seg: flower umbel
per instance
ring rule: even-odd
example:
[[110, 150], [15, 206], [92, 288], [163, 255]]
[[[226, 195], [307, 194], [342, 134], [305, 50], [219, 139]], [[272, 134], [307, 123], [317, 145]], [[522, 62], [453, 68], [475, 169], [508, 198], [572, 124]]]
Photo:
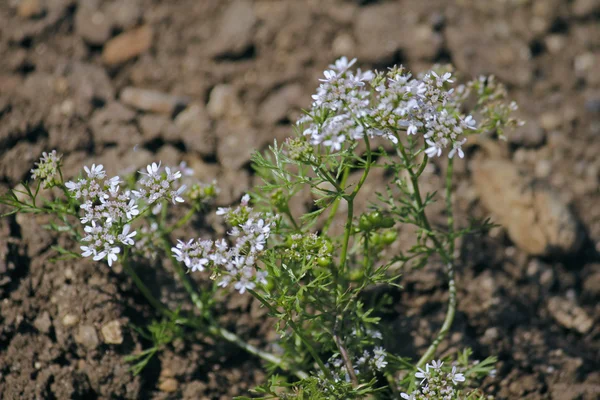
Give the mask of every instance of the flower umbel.
[[62, 155], [57, 154], [56, 150], [53, 150], [49, 153], [43, 152], [39, 161], [35, 165], [37, 167], [31, 170], [31, 175], [33, 180], [39, 179], [43, 185], [44, 188], [49, 188], [59, 183], [61, 180], [59, 176], [59, 171]]
[[225, 287], [233, 282], [234, 288], [242, 294], [247, 291], [255, 288], [257, 284], [266, 284], [267, 273], [259, 269], [257, 265], [258, 257], [264, 249], [275, 221], [275, 216], [253, 212], [252, 208], [248, 206], [250, 197], [246, 194], [242, 199], [240, 206], [234, 209], [226, 208], [219, 208], [216, 214], [224, 216], [225, 219], [232, 227], [228, 234], [231, 244], [223, 238], [216, 241], [206, 240], [190, 240], [186, 242], [180, 240], [172, 250], [177, 260], [184, 263], [191, 271], [202, 271], [206, 268], [210, 268], [213, 273], [211, 277], [218, 280], [218, 286]]

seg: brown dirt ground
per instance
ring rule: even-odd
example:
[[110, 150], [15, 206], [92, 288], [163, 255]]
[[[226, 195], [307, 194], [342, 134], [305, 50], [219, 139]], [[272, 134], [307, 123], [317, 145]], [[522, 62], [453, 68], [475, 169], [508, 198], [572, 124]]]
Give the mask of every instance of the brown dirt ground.
[[[600, 395], [600, 302], [600, 195], [598, 190], [600, 141], [600, 1], [592, 0], [421, 1], [415, 0], [164, 1], [150, 0], [7, 0], [0, 2], [0, 190], [4, 192], [24, 178], [42, 151], [56, 149], [65, 154], [66, 175], [74, 175], [83, 163], [103, 162], [113, 174], [156, 158], [172, 164], [187, 159], [203, 179], [217, 178], [223, 188], [219, 204], [234, 202], [253, 182], [248, 163], [250, 150], [264, 148], [274, 137], [284, 138], [299, 108], [307, 106], [321, 70], [339, 55], [357, 56], [362, 66], [382, 68], [399, 62], [418, 72], [437, 62], [452, 62], [463, 75], [495, 74], [508, 85], [510, 96], [520, 104], [519, 116], [528, 123], [509, 139], [509, 158], [521, 169], [552, 186], [580, 220], [586, 239], [580, 251], [559, 257], [533, 257], [513, 244], [503, 229], [495, 229], [488, 236], [463, 240], [458, 280], [461, 299], [456, 323], [443, 350], [472, 346], [477, 356], [499, 355], [497, 377], [485, 381], [486, 390], [501, 399], [597, 399]], [[133, 377], [122, 357], [148, 344], [126, 325], [146, 321], [156, 316], [119, 269], [86, 262], [52, 262], [54, 237], [39, 227], [45, 220], [27, 216], [0, 220], [0, 399], [232, 398], [264, 380], [259, 361], [228, 345], [200, 337], [170, 345], [139, 377]], [[437, 266], [408, 274], [389, 325], [399, 334], [386, 346], [407, 356], [421, 353], [443, 318], [447, 289]], [[274, 337], [259, 306], [245, 297], [234, 296], [221, 304], [223, 324], [261, 346]], [[486, 216], [470, 179], [469, 164], [458, 165], [458, 217], [464, 221], [469, 216]], [[178, 96], [165, 109], [136, 110], [122, 93], [128, 85]], [[140, 270], [163, 300], [176, 305], [186, 297], [168, 272], [149, 266]], [[106, 54], [110, 39], [145, 24], [151, 35], [115, 51], [127, 60], [112, 63]], [[100, 327], [116, 319], [124, 328], [124, 342], [119, 345], [105, 344]], [[184, 132], [173, 102], [198, 104], [190, 132]], [[555, 311], [560, 301], [577, 310], [579, 317], [592, 322], [590, 329], [579, 329]], [[438, 181], [439, 169], [431, 170], [433, 188]]]

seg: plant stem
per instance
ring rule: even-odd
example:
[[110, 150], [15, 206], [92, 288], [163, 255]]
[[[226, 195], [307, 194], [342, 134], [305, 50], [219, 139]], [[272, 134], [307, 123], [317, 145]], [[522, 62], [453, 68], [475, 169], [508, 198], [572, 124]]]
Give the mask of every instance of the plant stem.
[[334, 331], [332, 336], [337, 347], [344, 362], [345, 366], [354, 388], [358, 386], [359, 382], [357, 377], [351, 360], [345, 347], [336, 331], [337, 331], [339, 323], [341, 319], [338, 317], [335, 324]]
[[288, 207], [284, 211], [283, 213], [289, 218], [293, 226], [296, 231], [300, 231], [300, 228]]
[[352, 229], [354, 206], [354, 199], [364, 183], [369, 173], [372, 161], [372, 156], [369, 138], [365, 133], [364, 137], [367, 154], [366, 164], [362, 175], [359, 181], [350, 195], [346, 197], [348, 205], [347, 217], [344, 230], [344, 236], [342, 246], [342, 250], [340, 258], [340, 271], [344, 271], [347, 261], [349, 240], [352, 233]]
[[127, 248], [125, 248], [123, 256], [121, 258], [121, 263], [125, 272], [131, 277], [134, 283], [149, 303], [158, 311], [162, 314], [167, 317], [171, 317], [175, 314], [170, 310], [157, 299], [154, 296], [149, 289], [144, 283], [131, 266], [128, 259]]
[[350, 236], [352, 232], [353, 218], [353, 196], [347, 199], [348, 208], [346, 221], [344, 229], [344, 236], [342, 245], [342, 249], [340, 257], [340, 265], [339, 270], [344, 271], [346, 265], [349, 242]]
[[[328, 379], [332, 379], [331, 374], [329, 370], [325, 365], [311, 343], [303, 334], [299, 328], [292, 319], [288, 319], [286, 322], [297, 336], [298, 336], [309, 352], [319, 367], [323, 372]], [[249, 290], [247, 291], [257, 299], [268, 309], [274, 314], [278, 314], [277, 310], [273, 307], [259, 294], [253, 290]]]
[[168, 256], [171, 260], [174, 268], [181, 281], [181, 282], [185, 289], [188, 293], [192, 301], [201, 314], [205, 311], [205, 307], [200, 295], [198, 293], [194, 288], [190, 280], [182, 266], [174, 257], [171, 250], [172, 244], [169, 238], [167, 233], [163, 233], [162, 236], [163, 245], [163, 249]]
[[[449, 229], [452, 234], [449, 247], [453, 251], [447, 252], [444, 246], [435, 235], [433, 231], [426, 215], [422, 198], [420, 192], [418, 182], [419, 175], [413, 169], [407, 156], [401, 141], [399, 141], [398, 147], [399, 153], [405, 161], [413, 189], [413, 195], [423, 227], [428, 231], [428, 234], [446, 265], [446, 271], [448, 278], [449, 294], [448, 307], [444, 321], [442, 326], [436, 337], [424, 354], [419, 360], [415, 366], [420, 369], [425, 364], [434, 356], [438, 346], [448, 333], [454, 320], [457, 302], [453, 254], [454, 245], [453, 228], [454, 223], [452, 209], [451, 191], [452, 177], [452, 163], [450, 158], [446, 179], [446, 204], [449, 214]], [[426, 157], [419, 169], [421, 173], [424, 169], [424, 164], [427, 163], [428, 157]]]
[[288, 365], [279, 357], [273, 354], [266, 352], [255, 347], [244, 341], [235, 334], [213, 324], [208, 327], [208, 332], [215, 336], [220, 337], [231, 343], [235, 344], [249, 353], [254, 355], [277, 366], [283, 370], [291, 372], [300, 379], [304, 379], [308, 378], [308, 374], [304, 371], [293, 368]]
[[196, 207], [192, 207], [187, 213], [172, 226], [165, 231], [168, 233], [170, 233], [179, 228], [188, 222], [194, 214], [196, 214], [198, 210], [197, 211]]
[[[340, 196], [334, 200], [333, 205], [331, 209], [328, 217], [322, 229], [322, 234], [325, 235], [333, 221], [339, 207], [339, 205], [341, 200]], [[344, 189], [349, 175], [350, 169], [349, 167], [345, 167], [340, 185], [341, 188]], [[342, 193], [339, 194], [342, 196]]]
[[453, 158], [449, 158], [448, 160], [445, 183], [445, 195], [446, 205], [447, 219], [449, 239], [449, 256], [454, 257], [455, 244], [454, 229], [454, 217], [452, 203], [452, 188], [453, 166]]
[[452, 263], [448, 263], [447, 266], [447, 273], [449, 281], [449, 298], [448, 309], [442, 326], [438, 334], [427, 350], [419, 360], [416, 365], [417, 368], [421, 368], [434, 356], [438, 346], [448, 333], [452, 325], [455, 315], [457, 301], [456, 296], [456, 288], [454, 276], [454, 269]]

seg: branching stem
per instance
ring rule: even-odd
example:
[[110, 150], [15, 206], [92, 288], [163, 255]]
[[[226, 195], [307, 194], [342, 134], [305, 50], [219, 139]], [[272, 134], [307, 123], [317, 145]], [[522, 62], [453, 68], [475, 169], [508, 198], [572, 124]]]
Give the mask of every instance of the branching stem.
[[[327, 219], [322, 229], [322, 235], [326, 234], [334, 219], [338, 209], [341, 201], [341, 197], [337, 197], [334, 202]], [[351, 168], [347, 167], [344, 170], [341, 181], [340, 186], [343, 190], [345, 188], [349, 174]]]
[[[307, 349], [321, 370], [328, 379], [332, 379], [331, 373], [325, 365], [316, 351], [314, 347], [310, 342], [304, 335], [299, 327], [295, 323], [292, 319], [287, 319], [286, 321], [289, 326], [293, 331], [300, 339]], [[276, 315], [279, 314], [273, 306], [269, 304], [267, 300], [259, 294], [253, 290], [248, 290], [249, 293], [257, 299], [272, 313]]]

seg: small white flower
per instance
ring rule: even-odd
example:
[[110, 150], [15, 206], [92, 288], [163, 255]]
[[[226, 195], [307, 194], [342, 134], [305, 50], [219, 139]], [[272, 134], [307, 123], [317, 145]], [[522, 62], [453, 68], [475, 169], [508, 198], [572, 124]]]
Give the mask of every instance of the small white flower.
[[117, 254], [121, 252], [119, 247], [113, 247], [106, 250], [104, 250], [96, 255], [93, 259], [94, 261], [98, 261], [106, 257], [108, 262], [109, 267], [111, 267], [113, 262], [117, 260]]
[[407, 134], [410, 135], [416, 135], [418, 131], [418, 127], [414, 124], [410, 124], [407, 130]]
[[103, 170], [104, 166], [100, 164], [98, 165], [92, 164], [92, 167], [88, 168], [87, 166], [84, 166], [84, 169], [88, 176], [88, 178], [92, 179], [98, 177], [98, 178], [102, 178], [105, 176], [105, 172]]
[[136, 204], [134, 199], [131, 199], [128, 204], [128, 206], [126, 210], [126, 216], [128, 220], [130, 220], [134, 217], [138, 215], [139, 215], [138, 205]]
[[457, 370], [456, 366], [453, 366], [451, 374], [450, 374], [452, 382], [456, 385], [457, 385], [457, 382], [464, 382], [465, 380], [465, 378], [463, 374], [462, 373], [458, 373], [456, 372]]
[[120, 253], [120, 248], [118, 247], [112, 247], [108, 253], [107, 258], [109, 267], [111, 267], [113, 262], [117, 260], [117, 256], [116, 254]]
[[381, 371], [387, 366], [388, 362], [386, 360], [385, 362], [386, 353], [383, 347], [375, 347], [374, 350], [374, 360], [375, 368], [380, 371]]
[[421, 386], [425, 380], [426, 381], [429, 377], [429, 366], [427, 363], [426, 368], [426, 370], [424, 370], [420, 368], [418, 368], [418, 372], [415, 373], [415, 377], [418, 378], [422, 379], [421, 382]]
[[216, 215], [219, 216], [227, 214], [230, 210], [229, 208], [225, 207], [218, 207], [217, 212], [216, 210]]
[[431, 366], [434, 370], [439, 371], [441, 368], [443, 364], [444, 363], [440, 360], [433, 360], [431, 364]]
[[442, 148], [440, 144], [427, 139], [426, 142], [430, 147], [428, 147], [425, 151], [428, 157], [433, 158], [431, 157], [437, 156], [441, 156], [442, 152]]
[[329, 139], [324, 141], [323, 143], [324, 145], [329, 147], [334, 151], [340, 151], [342, 147], [342, 144], [345, 140], [346, 139], [344, 135], [341, 135], [337, 136], [333, 136]]
[[194, 171], [192, 168], [188, 167], [186, 162], [185, 161], [181, 161], [178, 167], [183, 175], [184, 176], [192, 176], [194, 175]]
[[186, 185], [182, 185], [181, 187], [176, 190], [178, 191], [173, 192], [172, 195], [172, 200], [173, 204], [176, 204], [177, 202], [181, 203], [185, 201], [184, 200], [181, 196], [181, 195], [186, 189]]
[[240, 294], [244, 294], [247, 290], [253, 290], [256, 286], [254, 282], [250, 281], [244, 277], [234, 284], [234, 288], [239, 291]]
[[462, 149], [462, 145], [466, 142], [467, 138], [463, 138], [461, 141], [457, 141], [453, 143], [453, 148], [449, 153], [447, 157], [452, 158], [457, 152], [460, 158], [464, 158], [464, 152]]
[[209, 260], [205, 258], [199, 258], [201, 259], [197, 259], [192, 262], [191, 263], [190, 270], [191, 268], [192, 272], [199, 271], [204, 271], [204, 267], [207, 263], [208, 265]]
[[163, 208], [163, 204], [162, 202], [158, 202], [151, 210], [151, 213], [154, 215], [159, 215], [161, 212]]
[[469, 116], [465, 117], [464, 122], [467, 127], [471, 129], [476, 129], [476, 121], [471, 115], [467, 115]]
[[82, 256], [84, 257], [88, 257], [92, 255], [94, 255], [95, 257], [96, 251], [92, 246], [80, 246], [80, 248], [82, 251]]
[[123, 230], [121, 235], [119, 235], [118, 240], [122, 243], [126, 245], [130, 245], [131, 246], [135, 244], [134, 240], [132, 238], [136, 235], [137, 231], [134, 231], [130, 233], [130, 225], [126, 224], [125, 226], [124, 224]]
[[151, 164], [147, 165], [146, 169], [147, 171], [147, 175], [151, 177], [153, 177], [157, 175], [160, 167], [160, 161], [158, 164], [154, 162]]
[[415, 396], [413, 394], [401, 393], [401, 397], [406, 400], [415, 400]]
[[322, 82], [328, 82], [336, 78], [336, 71], [332, 70], [325, 70], [324, 73], [325, 79], [318, 79]]
[[345, 71], [353, 65], [358, 60], [355, 58], [351, 60], [349, 62], [347, 56], [342, 56], [341, 58], [335, 61], [335, 64], [329, 65], [329, 69], [334, 69], [341, 73]]

